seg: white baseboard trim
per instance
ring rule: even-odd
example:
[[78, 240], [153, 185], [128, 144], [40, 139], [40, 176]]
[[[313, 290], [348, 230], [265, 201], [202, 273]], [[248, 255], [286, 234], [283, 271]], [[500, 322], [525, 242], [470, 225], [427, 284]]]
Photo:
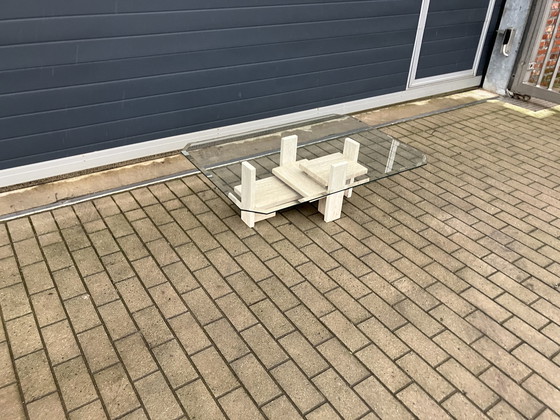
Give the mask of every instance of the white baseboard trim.
[[0, 170], [0, 188], [80, 171], [168, 152], [182, 150], [188, 143], [217, 139], [304, 120], [334, 114], [348, 114], [421, 98], [480, 86], [482, 77], [478, 76], [434, 84], [427, 86], [414, 87], [407, 90], [390, 94], [294, 113], [187, 134], [169, 137], [141, 143], [32, 164], [8, 169]]

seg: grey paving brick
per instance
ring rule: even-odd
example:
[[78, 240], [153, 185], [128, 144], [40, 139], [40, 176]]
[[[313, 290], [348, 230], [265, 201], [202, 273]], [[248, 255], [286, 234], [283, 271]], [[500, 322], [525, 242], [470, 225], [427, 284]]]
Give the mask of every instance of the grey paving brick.
[[53, 273], [53, 277], [57, 288], [63, 300], [66, 300], [86, 293], [86, 290], [79, 275], [77, 271], [74, 267], [69, 267]]
[[80, 352], [74, 335], [67, 320], [66, 320], [50, 325], [41, 329], [41, 334], [45, 343], [48, 355], [53, 366], [78, 356]]
[[163, 266], [171, 264], [180, 261], [180, 259], [173, 249], [173, 248], [165, 239], [161, 238], [148, 243], [147, 246], [159, 265]]
[[99, 258], [92, 247], [89, 247], [81, 249], [72, 252], [75, 262], [82, 277], [85, 277], [94, 274], [96, 274], [104, 270], [103, 266]]
[[313, 378], [313, 382], [343, 417], [349, 419], [360, 417], [369, 411], [368, 407], [354, 391], [331, 369], [330, 369]]
[[506, 350], [510, 350], [519, 344], [520, 340], [504, 328], [489, 317], [479, 311], [476, 311], [468, 316], [466, 319], [470, 324], [492, 339]]
[[34, 264], [26, 266], [22, 268], [23, 277], [29, 294], [37, 293], [54, 287], [51, 275], [44, 261], [41, 261]]
[[320, 372], [328, 368], [327, 364], [321, 356], [299, 332], [296, 331], [281, 338], [279, 341], [283, 348], [296, 363], [299, 367], [308, 377], [312, 377], [316, 375]]
[[359, 351], [356, 355], [360, 360], [390, 391], [395, 392], [403, 388], [411, 382], [411, 379], [390, 359], [380, 351], [378, 347], [373, 344]]
[[5, 342], [0, 344], [0, 388], [10, 384], [16, 382], [16, 378], [14, 372], [9, 348], [7, 343]]
[[306, 306], [318, 317], [325, 315], [335, 310], [335, 307], [319, 292], [308, 282], [302, 282], [292, 287], [291, 289]]
[[133, 317], [139, 328], [141, 333], [150, 347], [155, 347], [173, 338], [173, 334], [167, 325], [164, 319], [159, 312], [157, 307], [153, 306], [141, 310], [133, 314]]
[[[336, 371], [352, 386], [360, 382], [367, 377], [370, 376], [370, 373], [354, 354], [353, 354], [336, 339], [334, 338], [316, 347], [319, 351]], [[321, 366], [323, 371], [326, 368]]]
[[406, 319], [388, 304], [377, 295], [372, 293], [359, 300], [359, 302], [390, 330], [394, 330], [402, 326], [407, 323]]
[[419, 330], [409, 323], [401, 328], [396, 332], [397, 336], [432, 366], [435, 366], [439, 364], [449, 357], [441, 348], [427, 337]]
[[[153, 349], [153, 352], [162, 369], [165, 376], [173, 388], [177, 388], [196, 379], [198, 375], [193, 366], [182, 349], [177, 340], [171, 340]], [[152, 365], [149, 361], [148, 363], [140, 363], [141, 366], [148, 365]], [[148, 355], [146, 353], [146, 360]]]
[[342, 418], [337, 413], [334, 409], [329, 403], [326, 403], [315, 409], [305, 416], [307, 420], [318, 420], [327, 418], [329, 419], [338, 420]]
[[239, 386], [239, 383], [233, 374], [230, 368], [223, 360], [215, 349], [211, 347], [192, 356], [192, 360], [204, 380], [215, 397], [219, 397]]
[[[266, 267], [261, 266], [261, 263], [257, 262], [253, 267], [254, 262], [252, 260], [250, 265], [254, 268], [247, 268], [247, 266], [242, 264], [244, 269], [252, 276], [255, 281], [259, 281], [269, 277], [273, 274], [281, 280], [286, 286], [290, 287], [300, 283], [305, 280], [304, 279], [297, 270], [290, 265], [283, 257], [279, 256], [270, 260], [266, 261]], [[250, 261], [251, 257], [246, 259]], [[244, 254], [248, 256], [252, 254]]]
[[189, 238], [180, 226], [174, 222], [163, 224], [159, 228], [167, 242], [174, 248], [187, 243], [191, 241]]
[[165, 282], [167, 280], [159, 267], [154, 259], [150, 257], [146, 257], [136, 261], [133, 261], [132, 264], [139, 278], [146, 287], [149, 288]]
[[147, 249], [141, 241], [139, 237], [130, 230], [129, 234], [125, 236], [121, 237], [117, 237], [117, 241], [119, 244], [123, 252], [128, 258], [131, 262], [142, 258], [148, 257], [149, 253]]
[[2, 388], [0, 388], [0, 404], [3, 408], [3, 415], [8, 418], [15, 419], [25, 419], [26, 417], [24, 409], [21, 400], [20, 394], [16, 383]]
[[46, 246], [42, 247], [45, 257], [47, 264], [51, 271], [56, 271], [73, 265], [73, 261], [67, 249], [65, 244], [61, 242], [57, 242]]
[[206, 252], [219, 247], [219, 244], [207, 230], [203, 227], [198, 227], [193, 229], [188, 230], [187, 233], [192, 241], [197, 245], [202, 252]]
[[144, 340], [141, 335], [137, 333], [123, 338], [119, 340], [114, 344], [124, 365], [128, 373], [133, 381], [157, 370], [157, 366], [152, 357]]
[[244, 339], [267, 369], [280, 364], [288, 359], [288, 357], [282, 348], [266, 330], [260, 323], [243, 331], [241, 334]]
[[496, 321], [500, 323], [511, 316], [511, 313], [503, 307], [499, 305], [477, 290], [470, 288], [461, 294], [462, 298], [463, 297], [476, 306], [487, 315]]
[[237, 376], [251, 395], [258, 405], [264, 404], [281, 395], [281, 391], [272, 378], [258, 361], [251, 353], [233, 362], [232, 367]]
[[174, 334], [179, 340], [189, 355], [197, 352], [209, 346], [210, 342], [202, 329], [190, 313], [186, 313], [178, 316], [170, 320], [169, 322]]
[[102, 272], [85, 278], [84, 281], [90, 294], [94, 301], [97, 306], [100, 306], [113, 301], [119, 298], [116, 290], [108, 275], [104, 272]]
[[20, 358], [15, 361], [15, 365], [25, 402], [28, 403], [36, 400], [56, 390], [54, 379], [49, 366], [45, 352], [41, 350], [27, 355]]
[[351, 295], [355, 298], [358, 299], [372, 292], [363, 281], [344, 267], [343, 265], [328, 272], [328, 274], [332, 279], [337, 284], [345, 290]]
[[[34, 236], [33, 228], [28, 218], [22, 218], [9, 221], [5, 225], [8, 229], [12, 241], [16, 241], [15, 242], [24, 240]], [[3, 229], [3, 237], [5, 241], [9, 241], [5, 227]]]
[[558, 344], [551, 340], [522, 320], [516, 317], [513, 317], [504, 323], [504, 326], [526, 342], [543, 354], [548, 357], [550, 357], [556, 353], [560, 348]]
[[[44, 419], [46, 420], [50, 418], [64, 418], [65, 414], [59, 395], [56, 393], [52, 394], [31, 403], [26, 406], [29, 418], [34, 419]], [[10, 413], [8, 413], [8, 417], [10, 417]], [[101, 415], [99, 418], [103, 418]]]
[[72, 410], [93, 401], [98, 397], [92, 381], [82, 358], [78, 357], [63, 363], [54, 368], [54, 372], [61, 391], [62, 397], [67, 410]]
[[543, 404], [538, 401], [525, 391], [518, 385], [494, 367], [492, 367], [481, 375], [480, 379], [493, 389], [506, 401], [520, 411], [524, 415], [528, 417], [532, 417], [538, 413], [543, 408]]
[[218, 348], [223, 357], [229, 362], [242, 356], [248, 353], [249, 350], [241, 338], [241, 336], [237, 333], [226, 319], [223, 318], [210, 324], [206, 325], [205, 329], [213, 342]]
[[482, 333], [458, 315], [445, 305], [441, 305], [431, 310], [430, 314], [449, 330], [458, 336], [464, 341], [469, 344], [482, 336]]
[[216, 299], [226, 294], [231, 292], [231, 289], [222, 276], [214, 267], [209, 267], [196, 271], [193, 273], [195, 277], [212, 299]]
[[375, 377], [371, 376], [353, 388], [374, 411], [380, 418], [413, 419], [413, 415], [406, 409], [404, 405], [393, 396]]
[[124, 302], [129, 311], [133, 313], [135, 312], [153, 305], [153, 302], [143, 286], [137, 278], [134, 277], [120, 282], [116, 286], [116, 287]]
[[118, 362], [117, 355], [102, 325], [82, 333], [78, 335], [78, 340], [80, 344], [88, 365], [93, 372], [96, 372], [114, 364]]
[[192, 243], [190, 243], [174, 248], [181, 257], [183, 261], [189, 270], [195, 271], [208, 266], [210, 263], [203, 253], [198, 249], [196, 245]]
[[43, 261], [43, 256], [37, 240], [33, 237], [19, 242], [15, 242], [13, 245], [18, 261], [19, 265], [23, 267], [32, 264]]
[[100, 320], [94, 308], [89, 295], [84, 294], [63, 302], [74, 330], [77, 333], [87, 330], [100, 324]]
[[307, 308], [301, 305], [286, 312], [287, 316], [298, 329], [313, 345], [318, 345], [333, 336], [328, 329], [321, 323], [319, 319], [314, 316]]
[[[187, 305], [189, 310], [191, 310], [199, 322], [203, 325], [213, 322], [222, 317], [222, 315], [218, 308], [202, 288], [199, 288], [182, 295], [183, 298]], [[226, 297], [218, 302], [223, 302], [227, 297]]]
[[[264, 262], [278, 256], [278, 254], [270, 244], [264, 239], [259, 235], [253, 235], [243, 239], [244, 246], [251, 250], [251, 253], [255, 254], [258, 258], [260, 260]], [[226, 247], [231, 254], [232, 252], [231, 247]], [[245, 253], [240, 251], [236, 256], [239, 256]], [[217, 239], [220, 240], [219, 236], [218, 234]], [[234, 248], [234, 252], [236, 252]]]
[[276, 419], [281, 420], [301, 420], [303, 419], [297, 411], [293, 404], [284, 396], [280, 397], [262, 407], [263, 411], [267, 417]]
[[445, 408], [454, 418], [461, 419], [483, 419], [487, 418], [484, 413], [480, 410], [474, 405], [465, 397], [460, 393], [456, 393], [448, 399], [442, 403], [443, 408]]
[[412, 384], [404, 390], [400, 392], [397, 396], [418, 418], [427, 418], [450, 419], [451, 417], [440, 407], [416, 384]]
[[140, 405], [132, 386], [126, 375], [124, 368], [119, 363], [96, 374], [95, 380], [105, 406], [110, 416], [115, 417], [128, 413]]
[[356, 324], [365, 320], [371, 317], [371, 314], [358, 302], [349, 294], [341, 288], [337, 288], [325, 294], [325, 295], [336, 307], [340, 311], [353, 323]]
[[434, 338], [434, 342], [437, 344], [460, 363], [474, 374], [477, 375], [489, 367], [489, 363], [479, 354], [459, 338], [450, 332], [449, 331], [445, 331]]
[[149, 292], [153, 299], [165, 318], [171, 318], [187, 311], [187, 309], [180, 297], [170, 283], [166, 282], [149, 289]]
[[8, 337], [14, 358], [18, 358], [43, 348], [38, 328], [32, 313], [24, 316], [14, 319], [6, 323], [7, 338]]
[[201, 380], [198, 380], [185, 386], [177, 391], [179, 399], [184, 409], [191, 418], [195, 419], [200, 418], [225, 419], [224, 415]]
[[[301, 302], [284, 284], [276, 277], [274, 276], [259, 283], [259, 286], [273, 302], [277, 305], [280, 310], [284, 312], [300, 304]], [[298, 287], [299, 285], [294, 286]]]
[[456, 361], [452, 359], [439, 366], [437, 369], [440, 373], [466, 396], [477, 405], [480, 409], [485, 410], [498, 400], [498, 396], [478, 378], [473, 375], [469, 372]]
[[199, 285], [192, 274], [182, 262], [178, 262], [162, 268], [163, 271], [167, 277], [171, 282], [175, 288], [179, 293], [184, 293], [199, 287]]
[[338, 311], [335, 311], [322, 317], [321, 320], [344, 344], [349, 350], [353, 352], [367, 345], [370, 341], [360, 330]]
[[513, 355], [542, 376], [554, 385], [560, 388], [560, 367], [538, 352], [525, 343], [513, 350]]
[[114, 301], [99, 308], [100, 314], [112, 340], [114, 341], [119, 339], [136, 331], [136, 328], [129, 314], [127, 313], [125, 308], [121, 301]]
[[539, 375], [534, 374], [523, 383], [523, 388], [535, 396], [543, 402], [556, 413], [560, 413], [560, 392], [559, 388], [552, 385], [540, 377]]
[[392, 359], [396, 359], [409, 351], [409, 347], [398, 337], [375, 318], [371, 318], [358, 325], [358, 328], [374, 343]]
[[260, 321], [272, 334], [276, 338], [284, 335], [294, 330], [294, 328], [290, 321], [274, 305], [271, 301], [267, 299], [259, 302], [251, 306], [251, 309]]
[[454, 387], [435, 370], [414, 353], [408, 353], [397, 361], [397, 363], [401, 369], [413, 379], [433, 398], [438, 402], [440, 402], [446, 397], [454, 392]]
[[[458, 294], [453, 291], [443, 284], [438, 282], [433, 284], [427, 288], [427, 291], [437, 298], [440, 301], [446, 305], [450, 308], [460, 316], [463, 317], [475, 310], [474, 306]], [[433, 308], [426, 308], [428, 311]]]
[[156, 372], [135, 382], [135, 387], [139, 394], [143, 404], [151, 419], [175, 419], [183, 415], [183, 411], [169, 388], [160, 372]]
[[249, 418], [254, 419], [264, 419], [258, 409], [243, 389], [239, 388], [219, 399], [220, 403], [229, 418], [234, 419], [245, 419]]
[[279, 384], [284, 390], [288, 396], [294, 403], [304, 414], [325, 401], [324, 397], [321, 394], [315, 387], [297, 368], [293, 362], [289, 361], [271, 370], [272, 374]]

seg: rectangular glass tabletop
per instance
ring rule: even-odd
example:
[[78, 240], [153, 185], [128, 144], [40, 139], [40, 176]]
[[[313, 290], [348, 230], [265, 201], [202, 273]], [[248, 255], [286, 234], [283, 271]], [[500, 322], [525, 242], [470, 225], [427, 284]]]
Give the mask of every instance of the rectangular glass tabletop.
[[[290, 126], [276, 127], [266, 132], [255, 133], [210, 142], [189, 144], [183, 152], [191, 162], [243, 211], [267, 214], [305, 202], [313, 201], [371, 182], [422, 166], [427, 163], [426, 156], [416, 149], [350, 116], [335, 115]], [[251, 191], [252, 199], [247, 199], [249, 182], [253, 182]]]

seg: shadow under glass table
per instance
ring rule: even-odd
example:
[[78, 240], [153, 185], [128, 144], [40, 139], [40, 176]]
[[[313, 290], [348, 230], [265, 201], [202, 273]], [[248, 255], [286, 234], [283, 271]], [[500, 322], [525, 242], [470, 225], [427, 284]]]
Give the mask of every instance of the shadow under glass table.
[[251, 133], [246, 135], [209, 142], [190, 144], [182, 153], [223, 193], [237, 205], [241, 212], [241, 217], [249, 227], [253, 227], [256, 222], [274, 216], [277, 211], [306, 202], [319, 201], [318, 207], [327, 222], [338, 219], [341, 213], [344, 196], [349, 197], [354, 187], [401, 173], [425, 165], [428, 159], [422, 152], [350, 116], [334, 115], [289, 126], [276, 127], [266, 132]]

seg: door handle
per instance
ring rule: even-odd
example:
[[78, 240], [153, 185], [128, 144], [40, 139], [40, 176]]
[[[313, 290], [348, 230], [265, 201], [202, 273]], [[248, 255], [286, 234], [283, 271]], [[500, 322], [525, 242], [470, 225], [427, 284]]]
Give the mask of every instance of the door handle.
[[508, 57], [511, 50], [511, 48], [514, 38], [515, 38], [516, 30], [515, 28], [508, 28], [504, 29], [498, 30], [498, 33], [502, 35], [503, 37], [502, 41], [501, 52], [504, 56]]

